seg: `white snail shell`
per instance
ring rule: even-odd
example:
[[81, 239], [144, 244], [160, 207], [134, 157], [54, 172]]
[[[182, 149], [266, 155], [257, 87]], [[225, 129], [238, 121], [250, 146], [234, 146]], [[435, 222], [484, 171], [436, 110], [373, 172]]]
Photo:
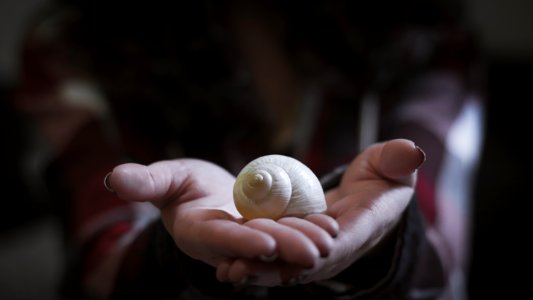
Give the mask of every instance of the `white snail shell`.
[[323, 189], [316, 175], [303, 163], [291, 157], [273, 154], [257, 158], [246, 165], [237, 176], [233, 191], [235, 205], [240, 214], [246, 219], [261, 218], [277, 219], [286, 216], [302, 216], [313, 213], [322, 213], [326, 211], [326, 203]]

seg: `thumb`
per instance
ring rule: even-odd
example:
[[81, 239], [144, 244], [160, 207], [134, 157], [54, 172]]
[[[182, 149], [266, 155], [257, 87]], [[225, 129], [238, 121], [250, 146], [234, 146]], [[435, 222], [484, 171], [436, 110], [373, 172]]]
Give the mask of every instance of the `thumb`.
[[379, 173], [384, 177], [410, 186], [414, 185], [416, 170], [425, 162], [426, 156], [423, 150], [411, 141], [406, 139], [395, 139], [383, 143], [381, 149], [378, 161], [375, 166], [376, 166]]
[[184, 167], [177, 161], [152, 164], [148, 166], [134, 163], [127, 163], [116, 166], [113, 171], [107, 174], [104, 180], [105, 187], [110, 191], [116, 193], [119, 198], [129, 201], [151, 202], [160, 208], [165, 204], [162, 202], [175, 192], [185, 180], [187, 176], [187, 172], [175, 172], [175, 170]]

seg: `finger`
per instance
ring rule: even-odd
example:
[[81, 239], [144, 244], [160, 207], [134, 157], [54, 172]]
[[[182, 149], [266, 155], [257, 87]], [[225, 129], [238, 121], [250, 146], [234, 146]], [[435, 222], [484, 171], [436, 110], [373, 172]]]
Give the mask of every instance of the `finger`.
[[314, 242], [320, 253], [320, 257], [327, 257], [329, 254], [333, 246], [333, 240], [329, 233], [327, 232], [319, 226], [311, 222], [304, 219], [293, 217], [281, 218], [283, 219], [278, 220], [278, 223], [291, 227], [300, 231], [306, 235], [310, 240]]
[[[250, 265], [245, 263], [243, 259], [236, 259], [232, 263], [228, 265], [226, 272], [226, 276], [229, 282], [238, 283], [246, 283], [248, 284], [255, 280], [252, 275], [258, 271], [250, 267]], [[271, 268], [269, 265], [267, 268]]]
[[229, 271], [232, 261], [228, 260], [224, 260], [216, 266], [216, 275], [217, 279], [221, 282], [228, 282], [230, 281], [229, 276]]
[[262, 231], [230, 221], [224, 220], [211, 220], [206, 222], [197, 233], [200, 238], [204, 239], [210, 251], [217, 249], [222, 256], [229, 257], [257, 258], [260, 256], [270, 256], [274, 254], [276, 250], [276, 240], [268, 234]]
[[114, 191], [120, 198], [131, 201], [156, 201], [165, 198], [179, 188], [187, 176], [187, 172], [178, 172], [181, 167], [180, 163], [176, 161], [170, 163], [173, 167], [178, 169], [178, 171], [172, 172], [168, 165], [159, 163], [148, 166], [132, 163], [123, 164], [114, 168], [111, 174], [106, 177], [106, 186]]
[[383, 176], [407, 184], [411, 185], [411, 175], [424, 163], [426, 158], [425, 154], [421, 148], [415, 145], [412, 141], [404, 139], [396, 139], [384, 143], [381, 151], [381, 155], [378, 167]]
[[238, 259], [229, 263], [229, 268], [225, 270], [227, 274], [228, 281], [239, 284], [250, 284], [270, 287], [272, 286], [287, 285], [296, 283], [294, 279], [302, 277], [303, 270], [301, 267], [280, 262], [272, 263], [267, 263], [256, 260]]
[[314, 242], [303, 233], [298, 230], [269, 219], [259, 218], [244, 223], [245, 225], [264, 232], [271, 235], [276, 241], [277, 249], [279, 253], [279, 257], [290, 264], [295, 264], [307, 268], [312, 268], [320, 256], [320, 252]]
[[355, 160], [349, 167], [341, 182], [356, 182], [364, 180], [387, 179], [412, 187], [415, 183], [416, 171], [425, 161], [425, 153], [411, 141], [404, 139], [396, 139], [385, 142], [374, 144], [368, 148], [360, 155]]
[[228, 281], [238, 284], [250, 284], [268, 286], [272, 286], [279, 285], [281, 281], [279, 273], [277, 269], [278, 264], [272, 263], [268, 263], [257, 261], [238, 259], [230, 264], [227, 270], [227, 275]]
[[311, 214], [306, 216], [303, 218], [319, 226], [323, 229], [331, 235], [329, 236], [335, 237], [338, 235], [339, 231], [339, 225], [335, 219], [328, 215], [324, 214]]

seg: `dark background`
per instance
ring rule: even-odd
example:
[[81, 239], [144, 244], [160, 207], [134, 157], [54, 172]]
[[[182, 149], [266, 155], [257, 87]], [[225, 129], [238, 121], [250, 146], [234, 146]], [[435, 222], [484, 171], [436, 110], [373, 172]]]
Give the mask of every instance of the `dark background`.
[[[529, 142], [532, 136], [530, 123], [533, 117], [528, 107], [533, 101], [533, 0], [467, 0], [465, 4], [472, 27], [479, 32], [486, 55], [487, 65], [487, 104], [484, 145], [475, 193], [474, 214], [474, 232], [469, 290], [471, 299], [520, 299], [530, 293], [531, 266], [529, 256], [532, 249], [525, 245], [530, 243], [530, 221], [533, 217], [528, 209], [533, 197], [528, 193], [531, 182], [528, 169], [531, 165]], [[1, 0], [0, 5], [0, 136], [5, 139], [0, 148], [0, 166], [3, 172], [0, 189], [3, 193], [0, 211], [0, 299], [56, 299], [55, 290], [62, 269], [62, 255], [58, 227], [50, 213], [43, 188], [38, 176], [40, 168], [46, 156], [46, 150], [33, 135], [32, 126], [8, 109], [5, 100], [14, 85], [18, 74], [18, 46], [29, 16], [44, 0]]]
[[531, 252], [530, 240], [531, 234], [529, 221], [533, 219], [529, 209], [532, 197], [528, 189], [532, 184], [530, 172], [531, 164], [531, 149], [528, 145], [533, 135], [530, 131], [533, 115], [528, 107], [533, 103], [533, 12], [533, 1], [523, 0], [468, 0], [470, 21], [475, 24], [483, 40], [487, 57], [487, 103], [486, 136], [475, 196], [474, 219], [474, 236], [473, 253], [469, 287], [471, 299], [526, 299], [533, 288], [531, 281]]

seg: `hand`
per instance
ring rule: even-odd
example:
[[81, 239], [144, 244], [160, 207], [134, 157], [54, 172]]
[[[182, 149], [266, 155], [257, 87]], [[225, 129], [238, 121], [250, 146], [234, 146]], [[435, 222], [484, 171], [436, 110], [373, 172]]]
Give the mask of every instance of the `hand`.
[[[233, 186], [236, 178], [217, 165], [205, 161], [193, 159], [178, 159], [180, 160], [162, 161], [146, 166], [130, 163], [117, 166], [107, 178], [106, 183], [120, 198], [130, 201], [149, 201], [160, 209], [163, 223], [181, 251], [190, 256], [213, 266], [218, 266], [221, 262], [236, 258], [256, 259], [260, 257], [272, 257], [281, 251], [277, 247], [277, 239], [283, 243], [281, 252], [286, 253], [285, 258], [296, 265], [308, 265], [313, 263], [315, 251], [328, 252], [332, 241], [328, 232], [335, 234], [338, 227], [333, 219], [324, 215], [309, 218], [304, 227], [297, 224], [293, 226], [301, 230], [292, 229], [291, 234], [287, 234], [288, 229], [285, 225], [282, 230], [276, 230], [277, 223], [269, 220], [244, 222], [233, 202]], [[309, 227], [313, 229], [309, 231], [309, 237], [302, 233]], [[294, 251], [288, 252], [288, 247], [299, 245]]]
[[162, 220], [166, 228], [175, 241], [177, 246], [186, 254], [213, 266], [217, 266], [221, 262], [229, 257], [256, 258], [260, 256], [272, 256], [276, 250], [276, 241], [271, 235], [242, 224], [243, 222], [233, 203], [232, 189], [235, 179], [232, 175], [217, 165], [205, 161], [193, 159], [180, 159], [159, 162], [146, 166], [130, 163], [117, 166], [107, 179], [107, 183], [120, 198], [130, 201], [149, 201], [160, 209]]
[[[279, 259], [274, 262], [267, 262], [256, 259], [242, 258], [222, 262], [217, 269], [217, 276], [221, 281], [238, 282], [248, 282], [259, 285], [270, 286], [297, 282], [304, 283], [331, 278], [347, 268], [355, 261], [374, 248], [397, 225], [412, 196], [416, 179], [416, 169], [425, 161], [425, 154], [410, 141], [399, 139], [373, 145], [356, 157], [348, 167], [338, 187], [327, 192], [328, 214], [336, 220], [340, 228], [338, 235], [327, 247], [322, 258], [313, 250], [311, 240], [304, 244], [291, 243], [290, 235], [297, 235], [286, 230], [286, 239], [276, 239], [278, 249], [287, 249], [279, 253]], [[283, 218], [277, 221], [278, 226], [294, 224], [296, 222], [305, 230], [305, 237], [322, 236], [325, 226], [319, 228], [305, 225], [306, 219]], [[301, 264], [295, 264], [292, 258], [293, 253], [306, 252], [314, 260], [303, 268]], [[253, 224], [251, 227], [271, 232]], [[265, 222], [261, 220], [248, 222], [249, 227], [251, 222]]]

